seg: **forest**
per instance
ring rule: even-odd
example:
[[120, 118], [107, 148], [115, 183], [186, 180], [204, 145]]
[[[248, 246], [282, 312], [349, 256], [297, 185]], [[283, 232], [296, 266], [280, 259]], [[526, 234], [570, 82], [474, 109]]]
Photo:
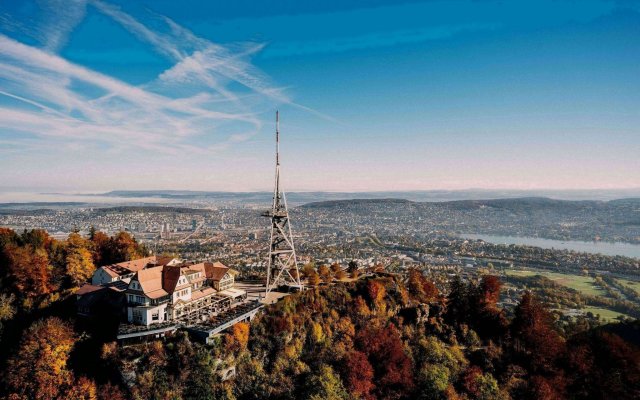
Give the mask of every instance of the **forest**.
[[640, 375], [639, 324], [636, 320], [596, 327], [578, 322], [559, 330], [558, 323], [535, 292], [524, 292], [513, 313], [508, 314], [498, 306], [502, 283], [499, 278], [488, 274], [475, 282], [453, 278], [443, 293], [419, 270], [411, 270], [404, 276], [377, 276], [319, 287], [289, 296], [268, 307], [250, 324], [238, 323], [211, 345], [198, 344], [182, 331], [170, 338], [124, 347], [112, 341], [103, 325], [90, 324], [75, 317], [75, 288], [88, 279], [95, 266], [141, 256], [147, 252], [124, 232], [111, 237], [95, 231], [86, 239], [73, 232], [66, 241], [56, 241], [42, 231], [16, 232], [3, 229], [0, 233], [0, 265], [2, 292], [0, 299], [2, 374], [0, 396], [12, 399], [355, 399], [640, 399]]

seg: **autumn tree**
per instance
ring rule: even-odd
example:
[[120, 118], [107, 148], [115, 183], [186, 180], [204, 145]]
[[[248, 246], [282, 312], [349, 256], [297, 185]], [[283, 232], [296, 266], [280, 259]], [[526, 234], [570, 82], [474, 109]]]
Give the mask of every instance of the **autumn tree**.
[[324, 264], [319, 267], [318, 268], [318, 273], [320, 277], [325, 283], [329, 283], [332, 282], [333, 278], [332, 278], [330, 269], [325, 265]]
[[407, 289], [412, 296], [418, 301], [424, 303], [430, 302], [436, 299], [439, 294], [439, 291], [433, 282], [425, 277], [420, 270], [413, 268], [409, 270], [407, 285]]
[[107, 384], [101, 385], [98, 389], [98, 400], [127, 400], [123, 392], [119, 387], [115, 385], [110, 383], [105, 383]]
[[419, 384], [418, 393], [418, 398], [422, 400], [442, 400], [446, 399], [446, 392], [449, 385], [449, 380], [451, 379], [449, 370], [445, 366], [434, 364], [425, 364], [418, 372], [418, 380]]
[[8, 362], [10, 372], [7, 378], [8, 387], [13, 394], [29, 398], [46, 400], [51, 399], [65, 398], [65, 394], [71, 389], [74, 381], [73, 375], [67, 367], [67, 362], [76, 339], [72, 330], [68, 324], [57, 318], [51, 318], [34, 323], [23, 337], [17, 353]]
[[120, 232], [110, 238], [104, 233], [98, 231], [93, 234], [92, 240], [94, 251], [94, 264], [100, 266], [132, 260], [139, 258], [145, 257], [148, 253], [145, 247], [141, 245], [127, 232]]
[[93, 275], [95, 268], [92, 255], [89, 250], [90, 246], [90, 242], [77, 233], [71, 233], [67, 241], [66, 252], [66, 273], [73, 285], [78, 286], [85, 282]]
[[106, 233], [99, 231], [95, 231], [90, 235], [90, 240], [92, 244], [93, 250], [93, 257], [94, 265], [99, 266], [107, 265], [111, 261], [112, 257], [110, 245], [110, 238]]
[[18, 246], [19, 236], [12, 229], [0, 227], [0, 289], [5, 289], [6, 281], [10, 272], [9, 267], [10, 260], [9, 259], [8, 249], [12, 249]]
[[555, 362], [564, 350], [564, 340], [555, 330], [552, 316], [543, 305], [531, 292], [526, 291], [515, 310], [515, 316], [512, 322], [511, 327], [516, 352], [528, 361], [529, 367], [532, 372], [552, 372], [555, 368]]
[[339, 263], [335, 262], [336, 263], [331, 264], [330, 268], [331, 272], [335, 275], [338, 271], [342, 270], [342, 269]]
[[308, 277], [308, 284], [312, 286], [317, 286], [320, 282], [320, 277], [318, 273], [314, 270]]
[[469, 290], [471, 309], [471, 320], [469, 321], [472, 326], [482, 337], [490, 339], [496, 339], [506, 333], [508, 323], [497, 304], [499, 300], [502, 283], [497, 276], [489, 275], [484, 275], [477, 286]]
[[249, 338], [249, 324], [244, 322], [240, 322], [233, 325], [232, 331], [232, 335], [235, 343], [237, 343], [239, 349], [245, 349], [247, 345]]
[[386, 291], [384, 284], [378, 279], [372, 279], [367, 282], [366, 288], [368, 297], [371, 303], [374, 308], [379, 308], [382, 303], [382, 301], [385, 297]]
[[[476, 397], [479, 400], [505, 400], [508, 398], [500, 389], [498, 383], [494, 377], [489, 373], [485, 373], [478, 375], [476, 379], [478, 391]], [[547, 399], [552, 400], [547, 397], [540, 397]]]
[[497, 276], [489, 275], [484, 275], [479, 285], [478, 292], [479, 302], [485, 310], [495, 310], [500, 296], [500, 291], [502, 286], [502, 282], [500, 280]]
[[308, 279], [315, 271], [315, 269], [313, 263], [306, 263], [308, 264], [304, 264], [301, 270], [301, 276]]
[[640, 349], [614, 333], [608, 332], [609, 328], [613, 331], [625, 332], [626, 330], [637, 331], [639, 324], [635, 321], [630, 323], [622, 323], [575, 335], [567, 342], [570, 347], [567, 352], [568, 370], [568, 392], [576, 399], [606, 398], [617, 399], [626, 399], [637, 398], [640, 393]]
[[332, 367], [325, 365], [321, 365], [318, 369], [316, 373], [312, 374], [307, 383], [308, 391], [306, 398], [313, 400], [324, 400], [328, 399], [337, 400], [348, 400], [349, 398], [348, 394], [344, 387], [339, 375], [335, 373]]
[[451, 391], [451, 384], [456, 381], [467, 362], [461, 350], [455, 346], [448, 346], [443, 342], [434, 336], [428, 336], [418, 339], [418, 343], [413, 346], [415, 360], [418, 373], [416, 378], [418, 385], [418, 394], [420, 399], [442, 399], [447, 398], [447, 393]]
[[11, 246], [5, 249], [9, 263], [9, 270], [10, 280], [14, 289], [20, 296], [30, 299], [50, 293], [54, 288], [51, 281], [51, 268], [46, 250], [29, 244], [21, 247]]
[[2, 335], [4, 326], [4, 321], [11, 320], [14, 316], [16, 312], [16, 308], [14, 305], [15, 297], [13, 294], [9, 294], [1, 293], [0, 296], [0, 340], [2, 339]]
[[42, 229], [34, 229], [29, 231], [25, 230], [20, 236], [20, 241], [22, 246], [26, 246], [30, 245], [34, 248], [40, 248], [44, 249], [48, 247], [54, 239], [48, 234], [46, 230]]
[[374, 371], [366, 355], [360, 351], [354, 350], [348, 354], [343, 363], [343, 374], [347, 388], [354, 398], [357, 398], [365, 400], [370, 400], [374, 399], [372, 392], [375, 387], [373, 381], [374, 375]]
[[376, 392], [377, 398], [384, 399], [391, 399], [400, 398], [412, 392], [414, 385], [411, 359], [405, 353], [399, 330], [392, 324], [383, 327], [369, 326], [359, 332], [357, 336], [357, 341], [360, 349], [368, 358], [375, 371]]
[[86, 377], [80, 377], [75, 383], [70, 386], [64, 396], [65, 399], [70, 400], [97, 400], [98, 398], [97, 393], [98, 389], [94, 381], [91, 380]]

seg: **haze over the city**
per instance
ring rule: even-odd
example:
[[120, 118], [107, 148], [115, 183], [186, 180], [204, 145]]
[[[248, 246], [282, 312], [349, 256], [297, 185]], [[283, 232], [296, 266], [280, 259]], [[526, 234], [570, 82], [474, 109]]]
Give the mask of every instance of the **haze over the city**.
[[268, 190], [272, 189], [275, 109], [281, 112], [283, 178], [286, 190], [364, 191], [449, 189], [632, 189], [640, 187], [640, 77], [640, 7], [636, 1], [426, 1], [320, 2], [207, 2], [79, 0], [2, 2], [0, 6], [0, 191], [99, 191], [118, 189], [176, 189], [238, 191]]

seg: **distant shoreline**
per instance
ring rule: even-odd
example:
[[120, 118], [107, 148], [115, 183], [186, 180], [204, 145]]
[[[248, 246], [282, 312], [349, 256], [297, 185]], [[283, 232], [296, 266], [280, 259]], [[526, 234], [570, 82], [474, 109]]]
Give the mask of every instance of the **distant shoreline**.
[[465, 239], [477, 240], [479, 239], [492, 244], [506, 244], [523, 245], [548, 249], [565, 250], [595, 254], [601, 254], [609, 256], [622, 256], [636, 258], [640, 258], [640, 245], [626, 242], [617, 242], [595, 241], [591, 242], [572, 240], [559, 240], [543, 238], [513, 236], [507, 235], [499, 235], [469, 234], [465, 233], [458, 235]]

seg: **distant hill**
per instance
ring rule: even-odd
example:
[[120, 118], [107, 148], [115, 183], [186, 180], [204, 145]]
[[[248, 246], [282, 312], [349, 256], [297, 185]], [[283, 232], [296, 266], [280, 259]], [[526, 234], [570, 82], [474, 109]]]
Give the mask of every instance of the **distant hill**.
[[346, 207], [369, 206], [410, 205], [426, 205], [462, 210], [489, 207], [498, 209], [515, 210], [562, 209], [604, 208], [622, 206], [640, 206], [640, 198], [619, 199], [610, 201], [592, 200], [561, 200], [542, 197], [525, 197], [521, 198], [492, 199], [476, 200], [468, 200], [420, 202], [412, 201], [400, 198], [384, 198], [386, 199], [365, 198], [348, 200], [322, 201], [309, 203], [302, 206], [304, 208], [329, 208], [333, 207], [340, 208]]
[[416, 202], [404, 199], [354, 199], [352, 200], [334, 200], [314, 202], [303, 205], [301, 208], [348, 208], [346, 207], [355, 208], [361, 206], [373, 206], [396, 205], [401, 205], [420, 204]]
[[[286, 193], [289, 202], [299, 204], [322, 201], [339, 200], [372, 199], [401, 199], [419, 202], [431, 201], [436, 202], [442, 202], [464, 200], [508, 199], [515, 198], [543, 198], [567, 200], [602, 200], [602, 201], [640, 197], [640, 189], [628, 190], [538, 190], [531, 191], [517, 190], [492, 190], [470, 189], [468, 190], [443, 190], [344, 192], [313, 191], [309, 192], [292, 191]], [[105, 193], [91, 194], [95, 196], [103, 196], [115, 198], [155, 198], [179, 200], [201, 199], [234, 201], [241, 202], [270, 202], [272, 191], [236, 192], [209, 191], [169, 190], [116, 190]]]
[[513, 236], [540, 237], [561, 240], [598, 240], [640, 243], [640, 199], [634, 198], [607, 201], [593, 200], [570, 201], [553, 199], [542, 197], [526, 197], [522, 198], [475, 200], [465, 200], [441, 202], [417, 202], [400, 199], [362, 199], [314, 202], [300, 206], [300, 210], [318, 211], [332, 214], [338, 221], [342, 218], [352, 218], [353, 223], [365, 225], [386, 226], [392, 231], [407, 229], [418, 231], [426, 228], [432, 231], [443, 231], [461, 234], [468, 233]]
[[205, 215], [210, 212], [209, 210], [184, 207], [161, 206], [144, 205], [146, 206], [127, 206], [109, 207], [97, 208], [93, 211], [97, 214], [109, 214], [115, 212], [133, 212], [156, 213], [167, 213], [190, 214], [194, 214]]

